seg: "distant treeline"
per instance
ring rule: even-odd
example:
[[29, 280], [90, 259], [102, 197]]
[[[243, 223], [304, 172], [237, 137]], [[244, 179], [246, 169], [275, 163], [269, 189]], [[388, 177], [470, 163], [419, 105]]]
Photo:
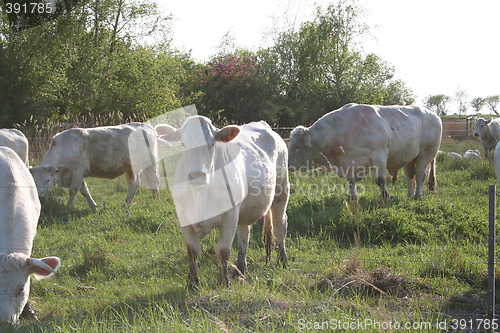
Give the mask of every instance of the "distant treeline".
[[196, 104], [198, 111], [219, 121], [239, 123], [263, 119], [272, 125], [287, 126], [310, 123], [325, 113], [350, 102], [380, 104], [408, 104], [414, 102], [414, 95], [404, 82], [394, 78], [394, 68], [374, 54], [364, 54], [359, 43], [360, 38], [369, 30], [362, 20], [362, 10], [355, 1], [341, 0], [323, 9], [318, 9], [313, 20], [302, 24], [299, 28], [276, 28], [272, 36], [272, 46], [253, 51], [234, 46], [228, 37], [219, 51], [206, 63], [195, 62], [189, 53], [178, 51], [171, 44], [171, 17], [165, 17], [151, 0], [89, 0], [57, 19], [16, 33], [10, 28], [6, 16], [0, 16], [0, 127], [10, 127], [30, 121], [45, 124], [73, 121], [79, 117], [92, 117], [100, 119], [101, 124], [114, 124], [132, 120], [143, 121], [187, 104]]

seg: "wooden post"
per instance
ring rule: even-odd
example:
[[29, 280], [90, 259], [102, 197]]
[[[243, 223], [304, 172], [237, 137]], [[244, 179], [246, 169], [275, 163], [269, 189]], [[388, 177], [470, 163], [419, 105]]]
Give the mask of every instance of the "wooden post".
[[489, 185], [489, 224], [488, 259], [488, 302], [487, 306], [488, 312], [488, 316], [491, 320], [495, 319], [495, 255], [496, 237], [495, 233], [496, 205], [496, 185]]

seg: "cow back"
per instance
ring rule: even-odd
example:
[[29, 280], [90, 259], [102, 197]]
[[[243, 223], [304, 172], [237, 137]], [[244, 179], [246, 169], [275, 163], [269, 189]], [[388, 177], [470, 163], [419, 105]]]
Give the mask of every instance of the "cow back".
[[36, 231], [40, 210], [40, 204], [37, 193], [35, 184], [25, 164], [13, 150], [7, 147], [0, 147], [0, 201], [2, 206], [0, 210], [0, 253], [5, 253], [18, 252], [29, 256], [31, 253], [32, 244]]

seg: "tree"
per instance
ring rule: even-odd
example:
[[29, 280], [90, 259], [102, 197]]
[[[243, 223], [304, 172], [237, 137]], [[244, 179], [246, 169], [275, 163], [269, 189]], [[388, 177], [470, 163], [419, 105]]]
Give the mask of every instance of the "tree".
[[483, 108], [486, 102], [486, 99], [481, 97], [475, 97], [477, 98], [473, 98], [470, 103], [474, 110], [475, 110], [476, 114], [479, 114], [481, 109]]
[[263, 68], [275, 88], [275, 104], [279, 106], [277, 113], [279, 124], [310, 123], [327, 112], [351, 102], [379, 104], [413, 101], [412, 92], [400, 81], [394, 80], [394, 68], [374, 54], [363, 55], [359, 46], [360, 37], [366, 33], [368, 28], [360, 19], [362, 11], [355, 1], [341, 0], [323, 10], [318, 8], [314, 20], [304, 23], [297, 29], [291, 29], [277, 33], [274, 37], [274, 45], [263, 51], [264, 62]]
[[468, 106], [468, 101], [467, 103], [468, 95], [465, 90], [461, 89], [458, 89], [455, 93], [454, 100], [457, 102], [458, 106], [458, 111], [459, 115], [462, 115], [466, 113]]
[[498, 115], [499, 114], [497, 110], [496, 109], [499, 102], [500, 104], [500, 95], [495, 95], [487, 97], [485, 101], [487, 106], [489, 107], [491, 111]]
[[110, 115], [109, 122], [122, 122], [128, 119], [144, 120], [150, 117], [181, 106], [190, 94], [181, 92], [181, 85], [186, 80], [191, 64], [186, 56], [169, 48], [168, 17], [163, 17], [152, 0], [91, 0], [56, 20], [16, 33], [7, 28], [4, 20], [0, 29], [0, 125], [7, 127], [26, 119], [64, 121], [83, 115], [104, 117]]
[[272, 123], [274, 117], [270, 110], [270, 103], [272, 99], [272, 90], [269, 86], [266, 76], [261, 73], [261, 62], [257, 54], [247, 50], [239, 49], [232, 53], [215, 55], [208, 64], [199, 67], [194, 76], [195, 84], [189, 88], [193, 91], [200, 90], [203, 94], [195, 100], [200, 113], [215, 117], [222, 117], [229, 122], [244, 123], [264, 119]]
[[450, 98], [449, 96], [442, 94], [438, 94], [440, 95], [432, 95], [427, 97], [424, 102], [426, 106], [430, 108], [439, 115], [444, 115], [448, 112], [447, 107], [448, 101], [449, 103]]

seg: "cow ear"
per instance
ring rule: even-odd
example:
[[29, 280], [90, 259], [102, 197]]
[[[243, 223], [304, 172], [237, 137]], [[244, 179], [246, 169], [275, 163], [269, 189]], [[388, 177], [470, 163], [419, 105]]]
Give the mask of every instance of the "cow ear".
[[215, 135], [215, 140], [218, 141], [225, 142], [229, 142], [231, 141], [239, 134], [240, 130], [238, 126], [231, 125], [225, 127], [218, 131]]
[[490, 124], [492, 122], [493, 118], [489, 118], [486, 122], [486, 124]]
[[155, 126], [155, 130], [157, 134], [157, 136], [161, 139], [169, 142], [173, 142], [180, 141], [180, 135], [176, 128], [166, 124], [162, 124]]
[[29, 258], [27, 262], [30, 269], [30, 274], [33, 274], [37, 280], [49, 278], [57, 271], [61, 264], [61, 259], [57, 257], [48, 257], [40, 259]]

